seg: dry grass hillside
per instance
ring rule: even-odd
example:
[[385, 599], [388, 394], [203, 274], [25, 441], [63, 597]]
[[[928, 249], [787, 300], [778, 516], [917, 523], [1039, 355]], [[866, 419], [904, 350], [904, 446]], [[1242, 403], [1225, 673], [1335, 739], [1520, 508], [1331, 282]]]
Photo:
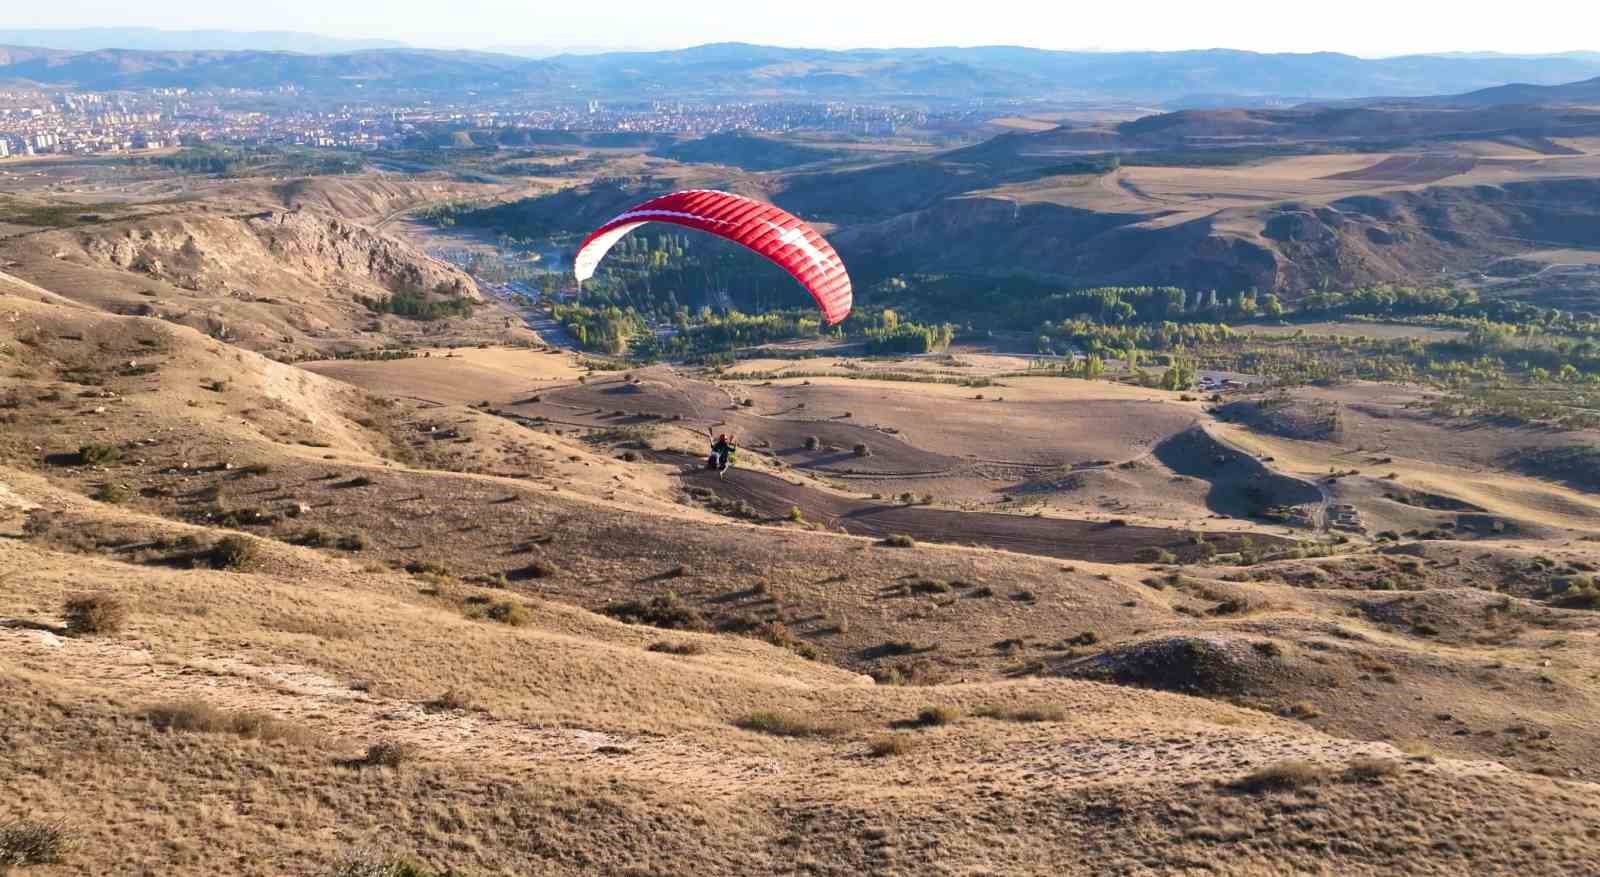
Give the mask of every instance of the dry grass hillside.
[[[285, 365], [181, 324], [51, 294], [61, 278], [38, 273], [0, 286], [0, 786], [0, 843], [26, 874], [362, 874], [399, 857], [464, 874], [626, 874], [1585, 873], [1597, 870], [1596, 586], [1600, 546], [1576, 532], [1517, 530], [1329, 542], [1312, 526], [1242, 519], [1231, 505], [1250, 485], [1320, 495], [1318, 454], [1221, 423], [1180, 399], [1074, 382], [1021, 381], [985, 408], [1017, 443], [1017, 469], [972, 469], [986, 436], [929, 430], [926, 413], [959, 403], [942, 385], [840, 380], [719, 382], [669, 369], [593, 374], [566, 354], [510, 348], [429, 349], [405, 360]], [[1084, 474], [1143, 484], [1152, 508], [1125, 521], [1071, 506], [1015, 512], [979, 492], [1105, 455]], [[1052, 446], [1048, 425], [1087, 396], [1125, 448]], [[731, 423], [757, 442], [728, 481], [698, 471], [703, 429]], [[933, 462], [975, 499], [899, 502], [882, 486]], [[867, 432], [874, 452], [855, 467], [804, 441], [813, 432], [838, 445]], [[1530, 500], [1514, 478], [1473, 504], [1504, 518]], [[65, 231], [77, 269], [111, 272]], [[1184, 497], [1159, 511], [1159, 481], [1178, 479]], [[1541, 497], [1585, 503], [1581, 494], [1540, 482]], [[1400, 481], [1421, 491], [1421, 462]]]

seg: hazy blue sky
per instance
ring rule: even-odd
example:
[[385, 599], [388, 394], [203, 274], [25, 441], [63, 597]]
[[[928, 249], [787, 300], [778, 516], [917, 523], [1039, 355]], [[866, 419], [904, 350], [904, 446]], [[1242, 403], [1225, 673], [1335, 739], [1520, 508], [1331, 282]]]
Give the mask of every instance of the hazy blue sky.
[[214, 0], [61, 0], [17, 3], [0, 13], [0, 27], [144, 26], [175, 29], [302, 30], [339, 36], [384, 38], [431, 46], [558, 45], [675, 47], [724, 40], [825, 47], [1021, 44], [1050, 48], [1159, 49], [1225, 47], [1275, 51], [1335, 50], [1364, 55], [1461, 50], [1545, 52], [1600, 48], [1600, 3], [1595, 0], [1525, 0], [1491, 5], [1471, 0], [1358, 0], [1299, 4], [1282, 0], [1165, 0], [1081, 2], [1000, 0], [901, 2], [897, 0], [774, 0], [736, 3], [699, 0], [602, 0], [595, 2], [532, 0]]

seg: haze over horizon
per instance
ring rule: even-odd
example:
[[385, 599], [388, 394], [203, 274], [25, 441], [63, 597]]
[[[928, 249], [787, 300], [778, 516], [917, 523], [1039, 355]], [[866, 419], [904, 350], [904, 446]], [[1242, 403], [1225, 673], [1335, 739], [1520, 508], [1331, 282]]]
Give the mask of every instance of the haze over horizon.
[[389, 40], [421, 48], [593, 50], [672, 49], [721, 41], [829, 49], [996, 45], [1021, 45], [1045, 49], [1099, 51], [1163, 51], [1221, 48], [1266, 52], [1339, 52], [1365, 57], [1456, 52], [1547, 54], [1600, 49], [1573, 44], [1574, 34], [1600, 33], [1600, 10], [1545, 0], [1521, 4], [1516, 17], [1460, 16], [1457, 3], [1398, 4], [1353, 0], [1335, 17], [1286, 16], [1280, 6], [1260, 0], [1244, 0], [1222, 16], [1215, 9], [1164, 0], [1133, 19], [1118, 7], [1046, 10], [1015, 0], [985, 3], [980, 14], [893, 3], [867, 7], [835, 0], [816, 0], [802, 16], [788, 5], [754, 5], [730, 12], [720, 4], [691, 0], [667, 5], [630, 0], [617, 0], [604, 6], [533, 10], [507, 0], [466, 0], [446, 6], [357, 0], [332, 6], [307, 0], [286, 0], [271, 7], [197, 6], [175, 0], [153, 0], [136, 8], [103, 0], [78, 0], [69, 4], [12, 11], [5, 29], [156, 28], [165, 30], [298, 31], [352, 40]]

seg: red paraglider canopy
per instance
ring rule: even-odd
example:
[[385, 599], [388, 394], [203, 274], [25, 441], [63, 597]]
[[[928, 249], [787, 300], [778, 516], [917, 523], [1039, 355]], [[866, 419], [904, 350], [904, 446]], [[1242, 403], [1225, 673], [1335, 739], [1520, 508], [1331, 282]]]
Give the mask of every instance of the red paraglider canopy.
[[688, 227], [718, 236], [750, 249], [783, 268], [806, 288], [817, 302], [828, 325], [836, 324], [849, 315], [853, 301], [851, 282], [840, 258], [829, 243], [803, 220], [775, 206], [730, 193], [710, 190], [688, 190], [665, 195], [635, 206], [602, 225], [587, 237], [577, 252], [574, 271], [578, 281], [588, 280], [611, 247], [631, 230], [648, 222], [662, 222]]

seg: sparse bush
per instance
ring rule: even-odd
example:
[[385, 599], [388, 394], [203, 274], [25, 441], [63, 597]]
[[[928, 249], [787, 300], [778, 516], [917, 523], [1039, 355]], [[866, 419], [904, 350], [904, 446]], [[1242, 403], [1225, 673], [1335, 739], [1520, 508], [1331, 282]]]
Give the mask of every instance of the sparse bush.
[[821, 444], [820, 438], [814, 435], [809, 435], [804, 440], [804, 446], [806, 450], [815, 450], [819, 448]]
[[981, 717], [1023, 723], [1046, 722], [1057, 722], [1066, 720], [1065, 708], [1054, 705], [1042, 706], [1011, 708], [990, 707], [979, 710], [974, 715]]
[[706, 650], [704, 646], [698, 642], [690, 641], [673, 642], [669, 641], [658, 641], [648, 646], [648, 651], [683, 656], [689, 656], [703, 654]]
[[117, 632], [124, 626], [129, 614], [128, 608], [122, 599], [114, 595], [103, 593], [84, 593], [70, 596], [63, 605], [63, 613], [68, 631], [76, 635], [103, 635]]
[[369, 547], [368, 539], [364, 534], [357, 532], [341, 536], [337, 539], [335, 544], [338, 549], [348, 551], [357, 552], [365, 550]]
[[102, 485], [92, 494], [92, 498], [103, 503], [114, 504], [123, 504], [132, 497], [132, 491], [125, 485], [108, 482]]
[[1561, 583], [1564, 587], [1556, 593], [1553, 602], [1562, 608], [1600, 610], [1600, 585], [1591, 576], [1576, 576]]
[[642, 624], [665, 629], [702, 630], [706, 629], [705, 619], [698, 610], [688, 605], [674, 592], [656, 596], [647, 601], [628, 601], [612, 604], [603, 608], [601, 612], [615, 619], [631, 624]]
[[1135, 551], [1134, 560], [1141, 563], [1162, 564], [1173, 564], [1177, 562], [1176, 556], [1168, 550], [1151, 546], [1147, 546]]
[[776, 710], [761, 710], [749, 714], [735, 723], [738, 727], [748, 730], [778, 736], [797, 738], [812, 738], [837, 736], [844, 731], [839, 725], [786, 711]]
[[452, 872], [436, 872], [408, 859], [400, 858], [377, 858], [357, 857], [347, 859], [333, 872], [332, 877], [453, 877]]
[[804, 523], [804, 517], [803, 510], [798, 506], [792, 506], [787, 514], [790, 521], [798, 523]]
[[1290, 791], [1320, 783], [1328, 775], [1324, 769], [1303, 760], [1286, 760], [1263, 768], [1234, 781], [1231, 786], [1237, 790], [1252, 793], [1259, 793], [1271, 791]]
[[903, 755], [912, 751], [917, 747], [918, 741], [913, 735], [903, 734], [887, 734], [875, 738], [869, 743], [868, 756], [875, 758]]
[[1399, 772], [1401, 768], [1401, 763], [1394, 759], [1371, 757], [1362, 757], [1351, 762], [1346, 768], [1345, 777], [1350, 780], [1364, 782], [1377, 782], [1385, 777], [1393, 775]]
[[959, 709], [951, 706], [936, 705], [923, 708], [918, 714], [914, 721], [915, 725], [920, 727], [941, 726], [953, 723], [961, 718], [962, 714]]
[[484, 616], [491, 620], [514, 627], [524, 627], [533, 622], [532, 612], [525, 605], [508, 601], [501, 601], [490, 604], [484, 611]]
[[1313, 704], [1308, 701], [1302, 701], [1282, 709], [1283, 714], [1297, 719], [1306, 720], [1317, 718], [1322, 715], [1321, 711]]
[[76, 847], [65, 825], [31, 820], [10, 820], [0, 823], [0, 874], [6, 873], [10, 867], [23, 867], [59, 863]]
[[930, 579], [921, 579], [911, 583], [910, 592], [917, 594], [941, 594], [950, 592], [952, 589], [950, 585], [944, 582]]
[[334, 539], [327, 533], [319, 528], [312, 527], [305, 530], [293, 538], [294, 543], [302, 546], [319, 548], [328, 546]]
[[879, 543], [885, 547], [910, 548], [915, 546], [915, 540], [910, 536], [903, 534], [897, 534], [886, 538]]
[[91, 443], [80, 446], [77, 456], [78, 464], [82, 465], [97, 466], [110, 464], [120, 459], [121, 453], [117, 446], [101, 443]]
[[557, 574], [558, 570], [553, 564], [542, 558], [534, 558], [526, 565], [515, 571], [513, 575], [520, 579], [544, 579], [549, 578]]
[[470, 695], [456, 688], [450, 688], [436, 698], [424, 704], [427, 709], [435, 711], [464, 711], [472, 709], [473, 705]]
[[624, 452], [620, 455], [620, 459], [626, 462], [632, 463], [637, 462], [641, 459], [640, 455], [635, 451], [629, 450]]
[[871, 456], [872, 452], [868, 445], [864, 443], [856, 443], [853, 448], [853, 455], [859, 458], [865, 458]]
[[365, 755], [359, 763], [364, 766], [397, 768], [412, 759], [414, 753], [409, 745], [398, 740], [386, 739], [370, 744]]
[[405, 564], [403, 568], [407, 573], [418, 576], [430, 576], [444, 578], [448, 578], [450, 574], [447, 568], [437, 563], [429, 561], [413, 561]]
[[819, 660], [822, 653], [814, 646], [796, 637], [786, 625], [778, 621], [773, 621], [759, 626], [757, 632], [760, 637], [772, 645], [787, 649], [809, 660]]
[[210, 563], [214, 568], [235, 570], [244, 568], [254, 561], [257, 552], [255, 544], [247, 537], [231, 535], [222, 538], [212, 545], [207, 556]]
[[312, 738], [309, 732], [295, 725], [261, 712], [236, 712], [221, 710], [206, 702], [198, 700], [187, 700], [159, 704], [146, 708], [141, 716], [158, 730], [191, 733], [232, 734], [249, 739], [306, 742]]

